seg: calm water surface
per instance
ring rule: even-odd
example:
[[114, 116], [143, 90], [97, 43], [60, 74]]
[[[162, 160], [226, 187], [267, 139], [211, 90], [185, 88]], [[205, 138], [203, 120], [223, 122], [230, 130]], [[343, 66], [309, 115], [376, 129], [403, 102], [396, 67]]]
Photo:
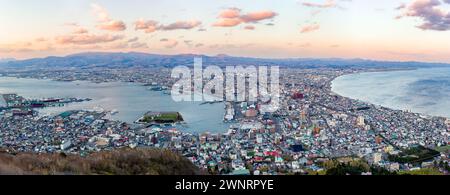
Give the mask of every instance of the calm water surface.
[[150, 91], [145, 87], [135, 83], [123, 83], [119, 82], [103, 83], [98, 84], [84, 81], [64, 82], [45, 80], [5, 77], [0, 77], [0, 94], [5, 93], [16, 93], [27, 98], [43, 98], [52, 97], [63, 98], [67, 97], [86, 98], [91, 98], [93, 101], [79, 103], [75, 103], [62, 107], [41, 109], [39, 113], [48, 114], [57, 114], [69, 110], [102, 108], [108, 110], [115, 110], [120, 111], [112, 118], [131, 123], [148, 111], [175, 111], [180, 112], [187, 123], [187, 127], [182, 130], [189, 132], [225, 132], [228, 128], [229, 124], [223, 123], [224, 105], [220, 103], [200, 105], [200, 102], [174, 102], [170, 96], [158, 91]]
[[343, 96], [395, 109], [406, 110], [424, 114], [437, 116], [450, 117], [450, 68], [428, 68], [403, 71], [381, 72], [375, 72], [346, 75], [336, 78], [332, 84], [332, 90], [337, 93]]

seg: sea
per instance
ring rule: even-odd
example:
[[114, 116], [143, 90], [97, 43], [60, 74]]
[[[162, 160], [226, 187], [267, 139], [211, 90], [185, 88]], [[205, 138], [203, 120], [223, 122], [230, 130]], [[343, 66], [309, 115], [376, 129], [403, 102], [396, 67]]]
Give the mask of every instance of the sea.
[[403, 110], [433, 116], [438, 116], [450, 118], [450, 66], [443, 68], [423, 68], [411, 70], [376, 72], [369, 72], [345, 75], [337, 78], [332, 82], [332, 91], [342, 96], [398, 110]]
[[38, 79], [7, 77], [0, 77], [0, 94], [11, 93], [16, 93], [21, 96], [32, 99], [51, 98], [89, 98], [93, 100], [79, 103], [73, 103], [60, 107], [51, 107], [38, 110], [41, 115], [54, 115], [71, 110], [115, 110], [119, 113], [110, 116], [113, 119], [131, 123], [135, 121], [148, 111], [167, 111], [180, 112], [186, 124], [178, 128], [189, 133], [201, 133], [205, 132], [218, 133], [226, 132], [231, 124], [223, 122], [224, 111], [224, 103], [204, 104], [201, 102], [176, 102], [172, 100], [171, 96], [160, 91], [153, 91], [149, 89], [141, 84], [120, 82], [96, 83], [85, 81], [77, 81], [69, 82]]

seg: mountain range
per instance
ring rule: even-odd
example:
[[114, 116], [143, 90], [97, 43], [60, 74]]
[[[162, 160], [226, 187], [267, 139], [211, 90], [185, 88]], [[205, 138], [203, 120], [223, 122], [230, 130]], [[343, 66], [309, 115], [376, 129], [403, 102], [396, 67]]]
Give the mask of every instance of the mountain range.
[[105, 68], [120, 68], [141, 67], [145, 68], [162, 67], [172, 67], [180, 65], [193, 66], [194, 57], [202, 57], [204, 65], [232, 66], [241, 65], [263, 65], [270, 66], [277, 65], [283, 67], [318, 68], [410, 68], [431, 67], [450, 66], [450, 64], [440, 63], [412, 62], [380, 61], [361, 59], [320, 58], [287, 58], [283, 59], [265, 58], [239, 57], [224, 55], [224, 54], [213, 56], [190, 54], [166, 55], [143, 53], [133, 52], [125, 53], [119, 52], [115, 53], [99, 52], [87, 52], [74, 54], [62, 57], [51, 56], [43, 58], [36, 58], [24, 60], [0, 60], [0, 68], [25, 68], [29, 69], [66, 68], [92, 68], [96, 67]]
[[12, 58], [0, 58], [0, 63], [4, 63], [14, 61], [16, 61], [16, 59]]

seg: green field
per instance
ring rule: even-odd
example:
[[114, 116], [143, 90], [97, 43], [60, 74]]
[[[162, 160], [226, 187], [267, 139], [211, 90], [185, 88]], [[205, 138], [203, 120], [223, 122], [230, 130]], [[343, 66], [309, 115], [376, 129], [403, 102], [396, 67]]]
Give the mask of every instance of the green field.
[[444, 175], [440, 171], [434, 168], [423, 168], [423, 169], [407, 171], [400, 171], [399, 174], [402, 175]]
[[140, 122], [151, 123], [171, 123], [178, 122], [183, 120], [180, 114], [176, 112], [167, 112], [169, 113], [153, 114], [147, 114], [142, 118]]
[[402, 151], [400, 154], [396, 155], [389, 155], [388, 157], [389, 161], [393, 162], [406, 163], [420, 163], [424, 161], [430, 160], [434, 157], [440, 154], [438, 151], [423, 147], [424, 146], [418, 146], [410, 148], [409, 148]]
[[444, 153], [450, 153], [450, 145], [446, 145], [448, 146], [443, 146], [435, 148], [436, 151]]

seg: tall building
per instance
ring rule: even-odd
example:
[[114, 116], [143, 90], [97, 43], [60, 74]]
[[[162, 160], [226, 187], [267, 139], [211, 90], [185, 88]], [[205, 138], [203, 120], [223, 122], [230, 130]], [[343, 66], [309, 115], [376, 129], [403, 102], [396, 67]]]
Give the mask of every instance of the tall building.
[[373, 160], [374, 164], [379, 164], [381, 162], [382, 158], [382, 154], [380, 153], [374, 153], [373, 156]]
[[7, 105], [6, 101], [3, 96], [3, 95], [0, 94], [0, 108], [3, 107], [7, 107]]
[[364, 127], [365, 125], [365, 118], [362, 116], [358, 116], [357, 121], [357, 125], [360, 126]]

